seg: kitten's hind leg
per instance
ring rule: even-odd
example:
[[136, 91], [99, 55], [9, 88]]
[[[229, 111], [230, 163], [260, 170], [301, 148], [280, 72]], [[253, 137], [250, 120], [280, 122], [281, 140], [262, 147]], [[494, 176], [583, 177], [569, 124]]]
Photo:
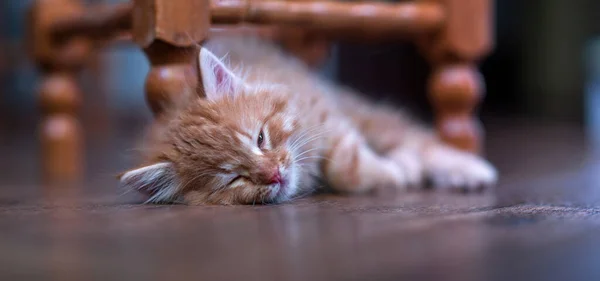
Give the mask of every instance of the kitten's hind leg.
[[355, 130], [336, 133], [331, 139], [331, 144], [329, 149], [325, 153], [325, 159], [322, 166], [323, 174], [326, 180], [334, 190], [342, 192], [359, 193], [365, 192], [378, 187], [386, 187], [391, 186], [399, 188], [404, 188], [407, 184], [406, 174], [401, 167], [392, 161], [386, 158], [378, 156], [367, 144], [363, 137]]

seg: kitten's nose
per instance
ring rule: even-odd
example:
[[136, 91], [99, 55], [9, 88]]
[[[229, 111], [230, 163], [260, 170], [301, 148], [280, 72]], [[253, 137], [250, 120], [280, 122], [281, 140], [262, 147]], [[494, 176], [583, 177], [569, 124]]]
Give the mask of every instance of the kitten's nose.
[[268, 181], [268, 184], [282, 183], [283, 181], [280, 173], [278, 169], [275, 169], [273, 173], [271, 175]]

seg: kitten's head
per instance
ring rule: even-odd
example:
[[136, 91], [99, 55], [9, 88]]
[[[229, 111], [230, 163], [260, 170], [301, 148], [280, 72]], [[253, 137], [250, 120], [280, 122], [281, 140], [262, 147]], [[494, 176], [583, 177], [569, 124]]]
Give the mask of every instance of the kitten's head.
[[150, 202], [167, 202], [182, 198], [184, 202], [191, 204], [247, 204], [284, 201], [297, 194], [300, 166], [294, 159], [302, 152], [297, 138], [298, 123], [288, 103], [287, 89], [280, 87], [248, 84], [235, 74], [222, 62], [209, 51], [202, 48], [199, 55], [205, 98], [197, 98], [179, 110], [164, 128], [151, 148], [150, 164], [124, 173], [120, 179], [123, 185], [150, 195]]

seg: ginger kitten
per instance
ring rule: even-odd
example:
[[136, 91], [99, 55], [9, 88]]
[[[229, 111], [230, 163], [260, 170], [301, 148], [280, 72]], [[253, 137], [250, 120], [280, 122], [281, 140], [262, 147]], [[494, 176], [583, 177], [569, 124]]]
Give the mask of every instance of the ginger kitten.
[[[224, 38], [211, 39], [200, 49], [199, 56], [205, 98], [187, 96], [155, 123], [146, 140], [143, 164], [138, 168], [126, 172], [119, 178], [123, 186], [149, 195], [149, 202], [182, 202], [193, 205], [206, 204], [244, 204], [284, 202], [315, 189], [315, 178], [323, 179], [333, 189], [342, 192], [359, 193], [386, 186], [401, 188], [421, 185], [424, 179], [430, 179], [434, 187], [442, 189], [474, 189], [495, 184], [497, 176], [495, 169], [484, 159], [452, 148], [440, 142], [431, 131], [412, 121], [397, 110], [376, 106], [360, 98], [350, 90], [332, 84], [319, 78], [300, 62], [288, 56], [270, 43], [248, 38]], [[228, 63], [218, 58], [227, 56]]]

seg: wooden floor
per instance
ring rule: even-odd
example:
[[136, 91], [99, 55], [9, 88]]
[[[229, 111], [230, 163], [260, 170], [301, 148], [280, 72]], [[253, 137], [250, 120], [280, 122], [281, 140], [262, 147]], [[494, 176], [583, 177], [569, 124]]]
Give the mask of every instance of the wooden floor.
[[0, 195], [0, 280], [350, 280], [600, 280], [600, 157], [592, 141], [586, 140], [581, 130], [565, 125], [548, 125], [509, 120], [489, 123], [488, 154], [501, 170], [503, 180], [495, 190], [476, 195], [445, 194], [434, 192], [414, 192], [404, 193], [387, 190], [374, 195], [353, 198], [330, 195], [321, 195], [278, 206], [200, 207], [141, 205], [134, 194], [121, 195], [112, 174], [130, 162], [126, 149], [134, 144], [129, 136], [106, 140], [94, 139], [88, 143], [89, 161], [85, 183], [70, 186], [42, 184], [36, 179], [36, 144], [26, 137], [2, 140]]

